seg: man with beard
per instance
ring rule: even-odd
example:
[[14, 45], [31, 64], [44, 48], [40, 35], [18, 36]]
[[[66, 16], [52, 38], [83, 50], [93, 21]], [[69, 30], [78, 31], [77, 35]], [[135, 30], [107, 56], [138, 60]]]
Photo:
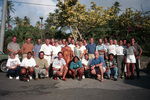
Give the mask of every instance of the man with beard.
[[38, 76], [39, 74], [41, 79], [42, 78], [46, 76], [46, 70], [47, 72], [49, 67], [46, 59], [44, 59], [44, 52], [42, 51], [39, 52], [39, 57], [37, 58], [35, 58], [36, 64], [35, 69], [34, 67], [35, 71], [35, 80], [38, 80]]

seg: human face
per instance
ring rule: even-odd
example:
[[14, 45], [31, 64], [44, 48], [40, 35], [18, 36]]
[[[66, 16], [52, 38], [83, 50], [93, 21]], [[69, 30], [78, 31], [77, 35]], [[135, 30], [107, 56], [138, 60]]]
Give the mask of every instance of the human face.
[[123, 40], [123, 44], [126, 45], [126, 40]]
[[31, 54], [30, 52], [27, 56], [28, 59], [30, 59], [32, 55]]
[[42, 59], [44, 58], [44, 53], [40, 53], [39, 58]]
[[66, 40], [64, 38], [63, 40], [63, 44], [65, 44]]
[[84, 40], [83, 44], [86, 45], [86, 40]]
[[55, 46], [58, 46], [58, 42], [55, 42]]
[[79, 46], [82, 46], [83, 44], [81, 40], [79, 43]]
[[114, 44], [117, 45], [117, 40], [114, 40]]
[[42, 40], [41, 42], [41, 39], [38, 39], [37, 43], [40, 44], [41, 44]]
[[17, 39], [17, 37], [13, 37], [12, 40], [13, 43], [16, 43]]
[[85, 59], [88, 60], [89, 58], [89, 56], [87, 55], [85, 55]]
[[92, 37], [90, 40], [91, 43], [94, 43], [94, 39]]
[[29, 44], [31, 43], [31, 39], [29, 38], [25, 41]]
[[62, 43], [61, 39], [60, 41], [59, 39], [59, 45], [63, 44]]
[[120, 47], [121, 46], [122, 46], [123, 43], [121, 39], [119, 42]]
[[104, 42], [107, 43], [107, 38], [104, 38]]
[[60, 52], [58, 55], [58, 59], [61, 59], [62, 58], [62, 54]]
[[65, 44], [65, 46], [68, 46], [68, 41], [66, 41]]
[[51, 42], [54, 43], [54, 38], [53, 39], [52, 37]]
[[71, 42], [73, 45], [75, 43], [74, 39], [72, 39]]
[[78, 47], [78, 42], [75, 42], [75, 46]]
[[109, 42], [111, 46], [113, 43], [113, 41], [111, 40]]
[[78, 59], [79, 58], [75, 57], [74, 62], [77, 63]]
[[102, 39], [99, 39], [99, 44], [102, 44]]
[[16, 57], [12, 54], [9, 55], [11, 59], [14, 59]]
[[113, 56], [111, 55], [110, 54], [109, 58], [112, 62], [113, 59]]
[[129, 48], [130, 47], [130, 43], [127, 43], [127, 47]]
[[133, 39], [132, 37], [131, 42], [134, 46], [135, 41], [134, 37]]
[[99, 55], [99, 53], [97, 52], [94, 53], [96, 59], [98, 59]]
[[48, 39], [45, 40], [46, 45], [48, 45], [50, 42], [50, 40]]
[[71, 42], [71, 38], [69, 36], [68, 38], [68, 42]]

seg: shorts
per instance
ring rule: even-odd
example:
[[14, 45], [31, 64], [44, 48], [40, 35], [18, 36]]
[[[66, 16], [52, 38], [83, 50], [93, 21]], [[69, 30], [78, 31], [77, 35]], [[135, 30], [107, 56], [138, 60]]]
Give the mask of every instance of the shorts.
[[126, 60], [127, 63], [136, 63], [136, 60], [134, 55], [127, 55]]
[[[100, 74], [100, 71], [98, 67], [95, 67], [95, 70], [97, 74]], [[105, 69], [107, 68], [103, 67], [103, 73], [107, 70]]]
[[[53, 75], [56, 75], [57, 71], [53, 71]], [[59, 72], [61, 72], [60, 70]]]

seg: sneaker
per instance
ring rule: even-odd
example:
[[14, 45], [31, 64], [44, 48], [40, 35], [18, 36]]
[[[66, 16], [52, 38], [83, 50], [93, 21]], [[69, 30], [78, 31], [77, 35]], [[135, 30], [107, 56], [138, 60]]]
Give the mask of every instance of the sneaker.
[[85, 75], [82, 75], [82, 79], [85, 79]]
[[27, 77], [26, 81], [29, 82], [29, 79]]
[[9, 79], [13, 79], [13, 77], [9, 76]]
[[17, 75], [16, 80], [19, 80], [19, 76], [18, 77]]
[[32, 76], [29, 76], [29, 79], [32, 80]]

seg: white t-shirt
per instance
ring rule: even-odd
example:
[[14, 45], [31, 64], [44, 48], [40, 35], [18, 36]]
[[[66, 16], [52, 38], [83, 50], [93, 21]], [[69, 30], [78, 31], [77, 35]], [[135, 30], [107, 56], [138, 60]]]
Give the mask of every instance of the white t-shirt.
[[123, 46], [117, 46], [116, 49], [116, 54], [119, 55], [124, 55], [123, 50], [124, 52], [124, 50]]
[[83, 51], [82, 52], [82, 55], [86, 49], [86, 47], [84, 46], [80, 47], [79, 46], [79, 50]]
[[51, 55], [51, 53], [53, 50], [51, 45], [49, 44], [48, 46], [45, 44], [44, 43], [41, 47], [40, 51], [42, 51], [46, 54], [44, 55]]
[[22, 61], [21, 66], [28, 67], [32, 67], [36, 66], [36, 64], [35, 60], [31, 57], [30, 59], [24, 58]]
[[62, 57], [60, 60], [57, 58], [56, 58], [53, 63], [53, 67], [55, 68], [59, 68], [58, 69], [62, 67], [60, 66], [66, 65], [66, 63], [64, 59]]
[[74, 51], [74, 48], [76, 46], [71, 44], [67, 46], [71, 47], [71, 50]]
[[115, 55], [116, 55], [116, 46], [112, 44], [113, 45], [109, 45], [107, 48], [108, 54], [112, 54], [111, 53]]
[[55, 47], [57, 46], [52, 46], [53, 54], [55, 55], [59, 54], [57, 53], [61, 51], [61, 47], [59, 46]]
[[15, 68], [17, 66], [15, 65], [20, 65], [21, 64], [19, 58], [15, 57], [17, 58], [11, 59], [10, 57], [7, 61], [6, 67], [7, 66], [8, 66], [12, 68]]
[[92, 59], [86, 60], [84, 57], [82, 60], [82, 63], [89, 67], [91, 67], [92, 61]]

